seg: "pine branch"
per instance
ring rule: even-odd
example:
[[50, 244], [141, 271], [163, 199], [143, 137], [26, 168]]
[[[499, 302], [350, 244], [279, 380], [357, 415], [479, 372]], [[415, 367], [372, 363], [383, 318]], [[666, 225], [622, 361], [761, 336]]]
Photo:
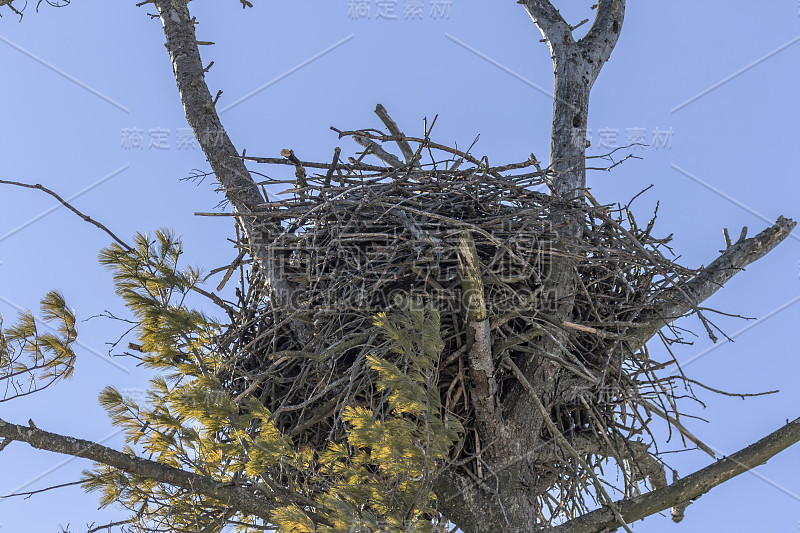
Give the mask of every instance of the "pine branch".
[[[221, 483], [217, 480], [153, 461], [123, 453], [94, 442], [44, 431], [35, 427], [17, 425], [0, 419], [0, 438], [27, 443], [35, 448], [77, 457], [85, 458], [120, 470], [124, 472], [174, 486], [218, 500], [244, 514], [253, 515], [268, 521], [271, 517], [271, 512], [282, 505], [276, 500], [300, 501], [286, 489], [274, 488], [277, 493], [274, 500], [260, 496], [245, 488], [226, 483]], [[315, 520], [323, 524], [327, 523], [323, 518], [315, 515]]]

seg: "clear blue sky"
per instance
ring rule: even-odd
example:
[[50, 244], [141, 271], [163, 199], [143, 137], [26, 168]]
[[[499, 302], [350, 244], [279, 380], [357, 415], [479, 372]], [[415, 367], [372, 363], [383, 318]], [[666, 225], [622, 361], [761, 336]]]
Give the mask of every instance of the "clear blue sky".
[[[404, 18], [411, 0], [394, 1], [394, 19], [378, 18], [378, 2], [372, 0], [369, 18], [352, 12], [349, 0], [259, 2], [246, 12], [230, 2], [192, 2], [199, 38], [218, 44], [202, 48], [205, 62], [216, 61], [208, 79], [212, 91], [223, 89], [220, 110], [251, 94], [221, 115], [235, 145], [253, 155], [276, 156], [282, 148], [291, 148], [303, 159], [328, 160], [335, 145], [352, 154], [356, 147], [338, 139], [328, 128], [380, 127], [371, 110], [381, 101], [408, 134], [421, 132], [423, 118], [440, 114], [433, 135], [437, 141], [467, 146], [478, 133], [482, 138], [475, 151], [496, 163], [523, 160], [531, 153], [546, 161], [549, 145], [552, 69], [548, 52], [525, 10], [513, 0], [437, 2], [447, 12], [432, 16], [432, 0], [423, 0], [421, 17]], [[589, 174], [589, 185], [601, 202], [625, 201], [651, 183], [655, 186], [636, 201], [633, 212], [643, 221], [660, 200], [658, 234], [675, 234], [674, 247], [688, 267], [708, 264], [723, 246], [722, 229], [760, 231], [781, 215], [799, 218], [800, 21], [798, 1], [653, 0], [629, 3], [621, 39], [593, 89], [589, 125], [596, 153], [642, 137], [652, 146], [635, 151], [641, 157], [607, 173]], [[232, 235], [230, 219], [193, 217], [195, 211], [211, 211], [220, 199], [209, 180], [199, 185], [178, 181], [195, 169], [208, 169], [200, 150], [179, 145], [186, 126], [159, 23], [133, 2], [77, 1], [65, 9], [30, 9], [22, 23], [5, 8], [0, 8], [0, 64], [4, 75], [0, 90], [0, 179], [43, 183], [126, 239], [135, 231], [167, 226], [184, 236], [186, 258], [211, 270], [235, 256], [226, 238]], [[759, 318], [755, 323], [719, 316], [719, 325], [736, 338], [713, 349], [695, 319], [681, 324], [699, 333], [695, 344], [675, 350], [688, 375], [714, 387], [741, 393], [780, 389], [780, 394], [743, 401], [697, 390], [706, 407], [685, 405], [710, 423], [690, 419], [689, 428], [722, 454], [735, 451], [800, 415], [798, 327], [800, 315], [800, 235], [794, 234], [769, 255], [737, 276], [707, 304], [726, 312]], [[34, 307], [47, 290], [60, 288], [82, 320], [107, 310], [124, 315], [108, 275], [95, 260], [108, 238], [38, 192], [7, 187], [0, 189], [0, 313], [11, 323], [19, 307]], [[95, 399], [100, 388], [109, 384], [132, 391], [144, 389], [147, 374], [125, 360], [108, 361], [106, 344], [122, 332], [120, 324], [96, 319], [79, 323], [81, 347], [74, 380], [28, 398], [0, 404], [0, 418], [23, 424], [31, 417], [40, 428], [120, 446], [122, 442]], [[686, 521], [677, 527], [658, 515], [636, 525], [636, 531], [749, 531], [796, 532], [800, 527], [800, 448], [796, 447], [706, 495], [688, 509]], [[0, 532], [55, 531], [60, 523], [74, 529], [120, 516], [118, 510], [96, 512], [96, 497], [70, 487], [24, 499], [0, 501]], [[0, 454], [0, 494], [72, 481], [90, 464], [12, 444]], [[709, 463], [704, 453], [673, 454], [672, 463], [684, 475]], [[571, 23], [590, 17], [589, 3], [554, 0]], [[142, 148], [129, 145], [135, 130], [141, 131]], [[655, 357], [665, 357], [660, 347], [652, 346]]]

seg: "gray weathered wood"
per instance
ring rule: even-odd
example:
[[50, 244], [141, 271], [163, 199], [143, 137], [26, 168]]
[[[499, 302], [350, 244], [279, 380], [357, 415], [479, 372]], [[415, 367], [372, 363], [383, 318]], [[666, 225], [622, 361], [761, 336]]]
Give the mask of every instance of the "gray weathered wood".
[[587, 35], [578, 41], [574, 40], [570, 26], [548, 0], [521, 0], [528, 12], [538, 27], [550, 49], [554, 67], [554, 104], [551, 136], [550, 167], [553, 177], [552, 192], [566, 199], [582, 199], [585, 184], [585, 156], [589, 98], [591, 89], [602, 67], [608, 60], [620, 34], [624, 18], [625, 0], [600, 0], [594, 22]]
[[[772, 457], [800, 440], [800, 417], [753, 444], [665, 487], [631, 499], [616, 501], [616, 507], [628, 523], [638, 520], [688, 501], [696, 499], [710, 490], [740, 474], [765, 463]], [[616, 520], [610, 508], [604, 507], [550, 529], [550, 533], [600, 533], [616, 527]]]
[[797, 223], [792, 220], [779, 216], [775, 224], [749, 239], [741, 238], [729, 247], [695, 277], [679, 288], [673, 287], [662, 292], [652, 306], [650, 312], [641, 316], [636, 322], [642, 325], [631, 334], [643, 345], [661, 329], [680, 317], [690, 312], [720, 289], [725, 283], [742, 270], [768, 253], [789, 236]]
[[[246, 214], [258, 211], [265, 200], [224, 128], [217, 113], [214, 101], [205, 80], [205, 72], [199, 51], [193, 20], [185, 2], [177, 2], [170, 0], [152, 0], [158, 10], [166, 38], [166, 46], [172, 61], [174, 74], [187, 120], [227, 198], [238, 213]], [[284, 308], [287, 314], [293, 313], [295, 304], [293, 297], [297, 289], [296, 284], [288, 281], [280, 258], [272, 257], [263, 251], [263, 243], [272, 238], [281, 230], [277, 227], [268, 227], [254, 217], [243, 216], [238, 218], [248, 239], [250, 255], [257, 261], [270, 286], [270, 295], [275, 305]], [[297, 322], [293, 330], [302, 338], [308, 339], [309, 335], [304, 326]]]

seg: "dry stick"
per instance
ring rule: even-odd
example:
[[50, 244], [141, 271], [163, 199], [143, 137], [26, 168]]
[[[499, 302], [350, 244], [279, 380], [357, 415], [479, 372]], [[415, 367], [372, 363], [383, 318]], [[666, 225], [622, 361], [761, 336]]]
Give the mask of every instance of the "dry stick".
[[[427, 124], [427, 116], [424, 120], [424, 126], [423, 130], [424, 134], [424, 143], [419, 144], [416, 151], [413, 154], [409, 164], [415, 167], [419, 167], [419, 161], [421, 158], [421, 154], [424, 148], [428, 148], [428, 153], [433, 164], [434, 171], [436, 171], [436, 163], [431, 148], [430, 140], [429, 136], [438, 118], [438, 114], [434, 116], [434, 117], [430, 125]], [[405, 136], [403, 136], [403, 140], [405, 140]]]
[[478, 233], [483, 236], [508, 253], [509, 257], [513, 258], [523, 264], [527, 264], [527, 262], [510, 249], [501, 241], [477, 225], [462, 221], [449, 217], [419, 210], [404, 205], [396, 204], [388, 204], [385, 202], [380, 202], [381, 205], [388, 207], [387, 211], [396, 208], [402, 209], [414, 214], [440, 220], [444, 222], [450, 223], [457, 227], [466, 228]]
[[337, 146], [334, 150], [334, 154], [332, 162], [325, 176], [324, 181], [323, 187], [327, 189], [330, 185], [331, 178], [334, 172], [337, 168], [341, 151], [341, 148]]
[[302, 164], [294, 154], [293, 150], [289, 149], [281, 149], [281, 155], [286, 158], [295, 165], [295, 174], [296, 178], [295, 183], [295, 189], [301, 202], [305, 200], [305, 189], [307, 186], [306, 175], [306, 171]]
[[712, 449], [695, 436], [676, 419], [663, 410], [647, 400], [640, 397], [636, 400], [642, 405], [667, 421], [677, 428], [680, 432], [683, 435], [705, 452], [713, 458], [717, 458]]
[[519, 368], [506, 353], [504, 360], [528, 393], [542, 416], [543, 420], [551, 433], [559, 443], [581, 466], [593, 479], [597, 489], [616, 518], [616, 525], [620, 525], [629, 533], [633, 533], [620, 513], [614, 502], [606, 491], [593, 469], [584, 460], [566, 439], [551, 420], [550, 414], [544, 406], [536, 393], [534, 388]]
[[85, 482], [80, 480], [78, 481], [68, 482], [66, 483], [55, 485], [41, 489], [31, 491], [21, 492], [16, 492], [0, 496], [0, 499], [9, 499], [7, 498], [25, 496], [27, 500], [30, 496], [53, 490], [65, 487], [77, 485], [84, 483]]
[[[349, 171], [360, 170], [365, 170], [377, 172], [390, 172], [393, 168], [365, 163], [358, 160], [354, 160], [349, 164], [340, 162], [339, 166]], [[237, 158], [247, 161], [252, 161], [258, 163], [288, 165], [295, 166], [295, 164], [285, 158], [264, 157], [252, 156], [234, 156]], [[307, 168], [329, 169], [332, 163], [319, 163], [307, 161], [300, 161], [301, 165]]]
[[481, 277], [480, 259], [470, 232], [464, 230], [460, 236], [458, 254], [462, 279], [462, 291], [466, 312], [467, 340], [470, 375], [473, 386], [471, 387], [477, 418], [491, 436], [504, 429], [499, 407], [496, 403], [499, 388], [495, 376], [495, 367], [492, 358], [489, 317], [487, 313], [484, 287]]
[[129, 519], [123, 520], [106, 523], [102, 525], [91, 528], [85, 533], [95, 533], [105, 529], [107, 531], [111, 531], [111, 528], [121, 525], [132, 523], [136, 518], [131, 518]]
[[217, 287], [217, 291], [222, 291], [222, 290], [235, 270], [239, 265], [246, 253], [245, 249], [243, 247], [235, 259], [227, 269], [226, 273], [224, 274], [223, 278]]
[[[634, 489], [639, 490], [636, 486], [636, 476], [632, 469], [630, 474], [625, 467], [623, 450], [613, 444], [608, 437], [609, 429], [603, 421], [603, 417], [599, 410], [593, 405], [589, 405], [585, 398], [580, 397], [580, 401], [586, 410], [595, 414], [591, 418], [591, 422], [597, 430], [597, 434], [601, 435], [609, 450], [612, 455], [617, 457], [623, 474], [625, 493], [628, 494], [628, 489], [632, 484]], [[654, 457], [649, 452], [649, 448], [643, 443], [641, 443], [640, 456], [636, 457], [630, 442], [625, 440], [626, 450], [634, 460], [634, 466], [639, 469], [640, 474], [643, 470], [638, 463], [646, 463], [648, 472], [652, 472], [653, 468], [661, 467], [661, 477], [665, 477], [664, 470]], [[666, 481], [660, 485], [655, 484], [661, 480], [651, 473], [650, 478], [651, 487], [656, 488], [660, 488], [666, 485]]]
[[383, 104], [378, 103], [374, 111], [382, 121], [393, 136], [398, 137], [396, 141], [407, 163], [410, 164], [413, 160], [415, 155], [404, 135], [395, 122], [389, 115]]
[[354, 141], [362, 146], [370, 153], [389, 165], [394, 168], [400, 168], [404, 166], [402, 161], [395, 155], [388, 152], [376, 142], [367, 137], [362, 135], [355, 134], [351, 136]]
[[[320, 163], [300, 160], [300, 164], [305, 167], [329, 170], [333, 167], [338, 171], [345, 170], [350, 173], [360, 170], [383, 173], [390, 173], [394, 171], [393, 167], [366, 164], [359, 159], [351, 159], [350, 163], [339, 162], [335, 165], [331, 163]], [[500, 177], [503, 182], [513, 179], [528, 179], [543, 176], [545, 172], [540, 169], [535, 172], [527, 173], [523, 175], [502, 177], [498, 173], [513, 169], [518, 169], [538, 164], [538, 161], [529, 159], [523, 162], [497, 166], [489, 168], [485, 171], [496, 179]], [[285, 158], [237, 155], [232, 157], [257, 163], [287, 165], [296, 166], [292, 162]], [[454, 154], [461, 158], [465, 158], [476, 165], [482, 165], [480, 161], [465, 153], [453, 148], [447, 148], [448, 153]], [[405, 139], [417, 142], [426, 143], [432, 148], [446, 148], [436, 143], [413, 137], [405, 137]], [[459, 171], [454, 168], [447, 171], [454, 175], [466, 175], [475, 169], [467, 169]], [[394, 136], [386, 136], [386, 140], [395, 140]], [[282, 182], [279, 180], [270, 180], [266, 183]], [[535, 194], [539, 194], [534, 191], [526, 191]]]
[[[489, 167], [480, 160], [470, 155], [453, 148], [437, 143], [433, 142], [428, 139], [413, 137], [403, 137], [408, 141], [416, 142], [434, 149], [440, 150], [460, 157], [480, 168], [486, 168], [487, 172], [497, 179], [502, 179], [497, 170]], [[393, 136], [388, 136], [381, 134], [375, 134], [364, 130], [350, 131], [342, 131], [332, 127], [331, 129], [339, 134], [340, 138], [344, 136], [350, 136], [354, 138], [359, 136], [365, 139], [371, 139], [378, 140], [382, 142], [397, 141], [399, 137]]]
[[721, 390], [711, 387], [700, 382], [681, 375], [674, 375], [663, 379], [674, 379], [692, 383], [712, 392], [722, 395], [735, 397], [739, 397], [743, 399], [747, 397], [752, 397], [775, 394], [781, 391], [777, 390], [767, 391], [756, 393], [734, 393]]
[[[631, 240], [634, 246], [638, 248], [645, 258], [658, 268], [660, 274], [670, 281], [673, 287], [680, 292], [691, 306], [704, 326], [711, 340], [716, 343], [717, 339], [707, 320], [698, 307], [699, 303], [694, 295], [690, 296], [676, 280], [659, 266], [648, 250], [642, 245], [636, 237], [618, 223], [611, 217], [600, 211], [598, 216], [613, 226]], [[594, 197], [590, 194], [588, 190], [584, 190], [584, 194], [592, 203], [596, 208], [601, 206]]]
[[85, 221], [91, 223], [105, 232], [110, 236], [125, 249], [132, 252], [133, 248], [120, 239], [105, 226], [104, 225], [79, 211], [53, 191], [39, 184], [30, 184], [4, 180], [0, 180], [0, 184], [7, 184], [21, 187], [41, 190], [55, 198], [63, 205]]
[[[55, 198], [63, 205], [82, 219], [101, 229], [110, 236], [128, 252], [132, 252], [134, 249], [118, 237], [105, 226], [101, 223], [82, 213], [53, 191], [39, 184], [29, 184], [18, 182], [4, 180], [0, 180], [0, 184], [7, 184], [21, 187], [41, 190]], [[216, 295], [208, 292], [193, 285], [191, 289], [210, 299], [216, 304], [224, 309], [228, 308], [222, 299]]]

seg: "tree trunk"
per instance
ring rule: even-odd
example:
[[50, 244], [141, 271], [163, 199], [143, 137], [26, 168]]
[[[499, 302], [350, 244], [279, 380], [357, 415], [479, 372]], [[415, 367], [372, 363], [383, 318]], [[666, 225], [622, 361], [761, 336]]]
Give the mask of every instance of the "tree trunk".
[[561, 16], [548, 0], [524, 0], [524, 4], [530, 15], [539, 28], [550, 49], [554, 66], [554, 105], [551, 136], [550, 169], [553, 175], [551, 189], [552, 193], [567, 200], [582, 200], [585, 187], [585, 156], [589, 98], [591, 89], [602, 67], [609, 58], [621, 31], [624, 18], [625, 0], [601, 0], [597, 5], [597, 13], [592, 27], [585, 37], [576, 42], [572, 36], [572, 28]]
[[[567, 320], [572, 310], [572, 303], [576, 288], [576, 269], [572, 258], [575, 240], [581, 237], [581, 223], [567, 216], [570, 202], [583, 202], [585, 185], [585, 155], [589, 97], [591, 88], [602, 66], [608, 59], [621, 30], [625, 5], [624, 0], [601, 0], [593, 26], [584, 38], [576, 42], [572, 36], [572, 29], [547, 0], [528, 0], [523, 3], [542, 33], [551, 51], [554, 67], [554, 98], [549, 168], [551, 194], [565, 201], [565, 211], [554, 215], [551, 221], [559, 237], [554, 245], [548, 277], [544, 281], [540, 300], [546, 313], [559, 322]], [[461, 512], [450, 515], [466, 517], [459, 527], [467, 533], [479, 533], [492, 531], [533, 532], [542, 522], [536, 498], [553, 480], [536, 467], [537, 459], [552, 452], [538, 438], [546, 419], [537, 406], [548, 405], [554, 392], [557, 377], [562, 370], [558, 364], [539, 356], [525, 362], [521, 370], [535, 397], [515, 387], [516, 394], [507, 394], [502, 411], [494, 408], [497, 398], [485, 398], [486, 381], [473, 380], [470, 395], [482, 402], [475, 405], [476, 417], [496, 421], [479, 436], [481, 441], [488, 443], [484, 459], [494, 478], [477, 492], [484, 492], [479, 498], [473, 489], [460, 504]], [[542, 339], [541, 350], [558, 355], [563, 349], [565, 336]], [[463, 510], [480, 508], [480, 512], [464, 515]], [[474, 374], [483, 368], [471, 368]], [[482, 498], [485, 505], [476, 507]]]
[[[166, 38], [166, 46], [173, 64], [174, 73], [187, 120], [227, 198], [233, 207], [241, 215], [237, 218], [249, 242], [249, 253], [259, 266], [269, 285], [269, 294], [273, 306], [288, 316], [294, 314], [296, 303], [293, 298], [298, 286], [287, 279], [284, 269], [284, 260], [266, 252], [264, 245], [282, 231], [280, 227], [269, 227], [251, 214], [260, 210], [266, 200], [262, 195], [220, 121], [215, 104], [205, 80], [205, 73], [196, 38], [193, 19], [185, 2], [168, 0], [151, 0], [158, 10]], [[306, 342], [311, 338], [308, 329], [300, 320], [294, 320], [291, 328], [301, 341]]]

